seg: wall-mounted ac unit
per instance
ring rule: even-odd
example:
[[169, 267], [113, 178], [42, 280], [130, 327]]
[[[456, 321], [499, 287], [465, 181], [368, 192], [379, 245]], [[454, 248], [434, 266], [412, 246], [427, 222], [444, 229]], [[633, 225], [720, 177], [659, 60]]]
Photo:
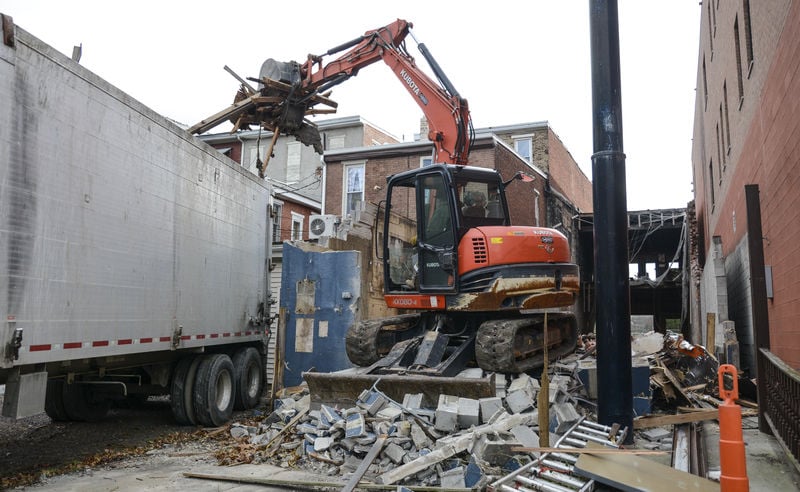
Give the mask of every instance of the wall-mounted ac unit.
[[334, 235], [336, 226], [337, 216], [333, 215], [309, 215], [309, 239], [317, 239], [321, 237]]

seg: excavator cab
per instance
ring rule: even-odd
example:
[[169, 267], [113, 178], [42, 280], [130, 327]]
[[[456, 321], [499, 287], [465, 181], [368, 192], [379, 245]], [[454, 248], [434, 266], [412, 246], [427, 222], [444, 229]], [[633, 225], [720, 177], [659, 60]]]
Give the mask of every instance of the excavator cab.
[[412, 293], [456, 293], [459, 289], [458, 246], [468, 230], [479, 227], [508, 225], [508, 214], [503, 192], [503, 184], [496, 172], [479, 168], [456, 166], [434, 165], [389, 177], [384, 227], [383, 256], [386, 260], [385, 278], [386, 292], [407, 296]]

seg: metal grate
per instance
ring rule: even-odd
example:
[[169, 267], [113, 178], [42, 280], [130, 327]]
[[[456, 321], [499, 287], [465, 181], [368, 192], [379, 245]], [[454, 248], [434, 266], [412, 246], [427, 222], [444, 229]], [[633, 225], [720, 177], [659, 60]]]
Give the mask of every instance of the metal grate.
[[765, 417], [771, 429], [788, 453], [792, 454], [796, 467], [800, 458], [800, 373], [786, 364], [779, 358], [766, 349], [760, 349], [759, 356], [763, 358], [764, 375], [759, 374], [758, 380], [759, 384], [766, 384], [766, 403], [759, 402]]
[[[581, 476], [574, 473], [574, 466], [580, 456], [576, 453], [558, 453], [552, 452], [543, 454], [532, 462], [518, 469], [488, 486], [488, 490], [492, 492], [542, 491], [549, 492], [568, 492], [575, 491], [586, 492], [594, 490], [595, 481]], [[623, 442], [627, 432], [627, 428], [620, 430], [589, 421], [582, 418], [558, 439], [554, 447], [573, 448], [584, 448], [589, 441], [598, 443], [613, 448], [619, 448], [619, 444]]]
[[474, 261], [476, 264], [481, 263], [487, 263], [488, 259], [486, 246], [485, 239], [476, 237], [477, 238], [472, 238], [473, 253], [474, 257]]

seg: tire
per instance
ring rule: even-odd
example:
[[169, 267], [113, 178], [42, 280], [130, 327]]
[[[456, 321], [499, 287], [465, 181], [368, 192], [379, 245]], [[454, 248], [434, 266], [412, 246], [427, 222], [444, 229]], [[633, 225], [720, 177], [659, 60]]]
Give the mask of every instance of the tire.
[[97, 396], [89, 385], [77, 383], [71, 384], [63, 384], [62, 392], [64, 409], [66, 414], [70, 420], [76, 421], [95, 422], [103, 419], [106, 415], [110, 407], [110, 400]]
[[223, 425], [231, 418], [233, 412], [235, 383], [233, 362], [227, 354], [211, 354], [203, 357], [197, 370], [193, 392], [194, 396], [194, 409], [197, 422], [203, 426], [216, 427]]
[[252, 347], [246, 347], [236, 351], [232, 360], [234, 371], [235, 391], [234, 410], [248, 410], [254, 408], [258, 405], [264, 386], [264, 369], [262, 365], [262, 358], [256, 349]]
[[196, 372], [198, 366], [202, 358], [194, 355], [190, 355], [181, 359], [178, 363], [173, 373], [172, 382], [170, 392], [170, 404], [173, 415], [176, 421], [180, 425], [195, 425], [197, 422], [195, 416], [193, 398], [193, 391]]
[[61, 422], [70, 420], [64, 408], [63, 391], [64, 382], [63, 379], [51, 379], [47, 381], [45, 404], [45, 413], [54, 421]]

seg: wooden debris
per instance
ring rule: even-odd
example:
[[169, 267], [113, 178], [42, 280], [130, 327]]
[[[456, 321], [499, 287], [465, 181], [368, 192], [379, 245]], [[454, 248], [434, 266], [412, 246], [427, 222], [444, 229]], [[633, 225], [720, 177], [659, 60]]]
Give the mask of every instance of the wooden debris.
[[381, 434], [377, 439], [367, 454], [342, 490], [342, 492], [352, 492], [359, 483], [359, 482], [377, 456], [386, 444], [387, 436]]
[[[642, 429], [695, 422], [710, 420], [717, 420], [719, 416], [719, 409], [695, 409], [688, 413], [668, 415], [642, 417], [634, 420], [634, 429]], [[748, 416], [757, 415], [757, 412], [747, 411], [741, 413]]]
[[590, 454], [622, 454], [645, 455], [655, 455], [669, 453], [666, 451], [630, 449], [606, 448], [586, 448], [554, 447], [511, 447], [511, 451], [517, 452], [534, 453], [553, 453]]

